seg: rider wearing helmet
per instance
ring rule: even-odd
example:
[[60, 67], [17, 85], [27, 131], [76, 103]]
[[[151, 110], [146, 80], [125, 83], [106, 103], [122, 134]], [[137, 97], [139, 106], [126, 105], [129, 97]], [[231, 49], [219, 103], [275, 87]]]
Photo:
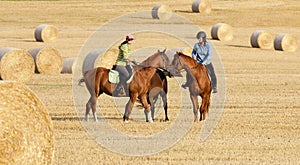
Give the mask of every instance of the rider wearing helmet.
[[[201, 31], [197, 33], [196, 37], [198, 40], [197, 44], [196, 42], [195, 44], [192, 53], [192, 58], [193, 58], [200, 64], [202, 64], [206, 66], [208, 75], [209, 75], [211, 79], [211, 83], [213, 88], [213, 93], [217, 93], [217, 81], [213, 66], [211, 62], [212, 53], [212, 49], [210, 45], [206, 40], [206, 33], [203, 31]], [[184, 88], [187, 87], [187, 83], [181, 86]]]
[[122, 95], [127, 95], [128, 91], [127, 83], [126, 82], [130, 77], [130, 72], [129, 67], [127, 67], [130, 63], [136, 61], [134, 60], [129, 59], [130, 51], [130, 46], [133, 42], [134, 38], [134, 36], [130, 34], [128, 36], [127, 34], [125, 41], [123, 41], [119, 47], [119, 53], [117, 59], [115, 63], [115, 70], [119, 72], [120, 77], [120, 81], [116, 89], [117, 94]]

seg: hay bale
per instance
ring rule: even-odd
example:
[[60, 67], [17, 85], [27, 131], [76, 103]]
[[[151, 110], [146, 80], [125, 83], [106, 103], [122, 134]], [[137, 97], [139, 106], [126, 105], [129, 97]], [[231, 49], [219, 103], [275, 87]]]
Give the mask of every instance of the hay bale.
[[74, 71], [76, 66], [76, 62], [77, 58], [71, 57], [73, 58], [67, 58], [63, 59], [63, 67], [61, 73], [66, 74], [70, 73], [71, 75]]
[[152, 18], [155, 19], [166, 20], [170, 19], [172, 15], [172, 11], [170, 7], [166, 5], [159, 4], [155, 5], [152, 9]]
[[8, 47], [4, 48], [0, 48], [0, 76], [2, 80], [12, 80], [20, 82], [26, 82], [30, 81], [34, 72], [34, 61], [30, 54], [29, 54], [25, 51], [20, 49]]
[[267, 49], [271, 49], [273, 45], [273, 38], [272, 34], [269, 33], [263, 30], [258, 30], [254, 32], [253, 32], [251, 36], [251, 46], [255, 48]]
[[96, 68], [95, 64], [98, 58], [98, 56], [99, 58], [102, 52], [102, 50], [95, 50], [90, 52], [89, 52], [85, 59], [84, 60], [82, 67], [82, 71], [83, 73], [88, 70], [90, 70], [94, 68]]
[[34, 57], [35, 67], [35, 71], [36, 73], [45, 74], [58, 74], [61, 72], [63, 64], [61, 55], [58, 50], [52, 47], [46, 47], [42, 48], [34, 48], [27, 51], [32, 55], [33, 59]]
[[0, 130], [0, 164], [51, 164], [54, 156], [54, 137], [52, 124], [49, 115], [39, 99], [28, 87], [20, 83], [5, 81], [0, 81]]
[[113, 49], [110, 49], [105, 52], [102, 51], [104, 50], [94, 50], [88, 53], [88, 54], [85, 58], [83, 62], [82, 69], [82, 73], [83, 73], [88, 70], [101, 66], [101, 67], [110, 68], [114, 65], [118, 55], [118, 49], [111, 48]]
[[286, 34], [280, 34], [276, 35], [276, 36], [274, 40], [274, 46], [275, 50], [279, 50], [291, 52], [295, 52], [297, 48], [297, 40], [294, 36]]
[[212, 5], [210, 0], [195, 0], [192, 4], [192, 10], [193, 12], [204, 13], [209, 14], [211, 11]]
[[40, 25], [36, 28], [34, 32], [34, 36], [36, 40], [36, 41], [43, 42], [53, 42], [58, 36], [58, 29], [55, 27], [51, 25], [46, 24], [42, 24]]
[[223, 23], [218, 23], [214, 25], [211, 30], [211, 34], [212, 38], [217, 40], [224, 41], [231, 41], [233, 38], [233, 34], [232, 27], [230, 25]]

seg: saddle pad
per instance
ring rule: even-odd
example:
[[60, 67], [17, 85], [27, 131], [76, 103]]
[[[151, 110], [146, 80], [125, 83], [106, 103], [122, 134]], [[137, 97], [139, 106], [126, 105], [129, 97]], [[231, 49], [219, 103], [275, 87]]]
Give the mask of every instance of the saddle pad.
[[[119, 77], [119, 72], [115, 70], [110, 70], [109, 73], [109, 82], [112, 83], [116, 83], [116, 84], [120, 82]], [[132, 73], [131, 77], [127, 80], [127, 83], [130, 83], [132, 81], [134, 73], [133, 75]]]

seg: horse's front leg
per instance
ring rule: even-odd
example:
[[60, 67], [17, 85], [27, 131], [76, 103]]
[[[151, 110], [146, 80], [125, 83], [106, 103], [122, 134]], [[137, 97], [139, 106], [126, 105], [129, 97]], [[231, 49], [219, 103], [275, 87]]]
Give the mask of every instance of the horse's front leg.
[[165, 121], [169, 121], [168, 114], [167, 110], [168, 112], [167, 98], [167, 96], [165, 92], [163, 91], [161, 91], [160, 94], [162, 98], [163, 102], [164, 109], [165, 113]]
[[126, 105], [124, 114], [123, 119], [124, 122], [127, 123], [129, 119], [129, 117], [130, 115], [134, 104], [137, 99], [138, 95], [136, 92], [135, 94], [131, 94], [130, 97], [129, 101], [128, 102]]
[[194, 118], [194, 122], [196, 122], [198, 118], [198, 108], [199, 110], [198, 96], [196, 95], [191, 95], [190, 93], [190, 97], [193, 105]]

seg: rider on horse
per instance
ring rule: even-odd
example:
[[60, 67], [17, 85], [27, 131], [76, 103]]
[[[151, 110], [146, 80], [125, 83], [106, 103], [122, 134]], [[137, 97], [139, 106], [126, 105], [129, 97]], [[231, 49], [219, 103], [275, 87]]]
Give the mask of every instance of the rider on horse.
[[120, 81], [116, 89], [117, 94], [122, 95], [127, 95], [128, 91], [127, 81], [130, 77], [131, 76], [130, 73], [132, 72], [130, 67], [129, 66], [130, 62], [135, 62], [135, 60], [133, 60], [129, 59], [130, 51], [130, 46], [133, 42], [134, 38], [134, 36], [130, 34], [128, 36], [127, 34], [125, 41], [123, 41], [119, 47], [119, 52], [115, 65], [115, 70], [119, 72], [120, 77]]
[[[208, 75], [209, 75], [211, 79], [211, 83], [213, 88], [213, 93], [217, 93], [217, 79], [214, 70], [214, 68], [211, 62], [212, 50], [211, 46], [210, 45], [206, 40], [206, 33], [203, 31], [201, 31], [197, 33], [196, 37], [198, 40], [197, 44], [196, 42], [195, 44], [192, 53], [192, 57], [200, 64], [202, 64], [206, 66]], [[184, 84], [183, 83], [182, 87], [185, 88], [188, 86], [188, 83]]]

